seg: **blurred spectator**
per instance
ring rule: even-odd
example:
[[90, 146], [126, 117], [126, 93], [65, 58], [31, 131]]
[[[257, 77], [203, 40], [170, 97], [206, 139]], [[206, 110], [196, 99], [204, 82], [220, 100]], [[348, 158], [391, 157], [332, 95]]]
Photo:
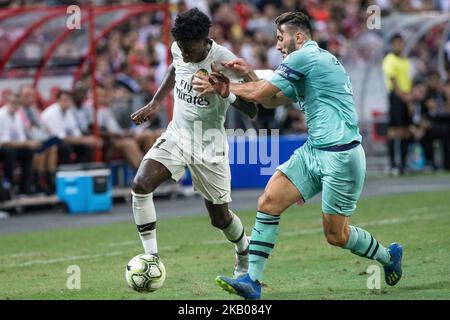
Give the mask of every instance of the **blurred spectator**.
[[412, 121], [410, 128], [411, 133], [414, 140], [420, 143], [423, 149], [426, 163], [426, 168], [430, 168], [435, 171], [437, 168], [434, 158], [433, 144], [434, 140], [430, 128], [431, 127], [430, 116], [428, 109], [425, 105], [425, 101], [427, 89], [425, 81], [419, 79], [414, 81], [412, 89], [411, 100], [409, 105], [412, 115]]
[[58, 155], [59, 163], [66, 164], [71, 163], [71, 157], [72, 153], [76, 153], [76, 162], [91, 162], [93, 159], [93, 149], [101, 147], [102, 143], [101, 139], [91, 135], [87, 135], [83, 136], [79, 126], [78, 125], [72, 107], [73, 100], [69, 91], [60, 90], [57, 95], [57, 102], [47, 107], [43, 112], [41, 116], [44, 124], [51, 134], [59, 138], [62, 142], [59, 146]]
[[105, 159], [107, 163], [112, 158], [112, 152], [119, 152], [136, 171], [145, 153], [149, 150], [161, 133], [159, 130], [153, 131], [147, 129], [137, 130], [126, 130], [122, 129], [113, 114], [110, 108], [112, 97], [111, 93], [100, 85], [97, 89], [98, 108], [97, 113], [97, 124], [101, 130], [102, 136], [105, 142]]
[[32, 172], [32, 165], [33, 153], [41, 147], [41, 142], [34, 140], [28, 140], [26, 136], [25, 129], [19, 116], [18, 111], [20, 107], [20, 100], [18, 95], [14, 94], [9, 96], [7, 104], [0, 109], [0, 159], [2, 159], [4, 170], [4, 182], [6, 182], [6, 188], [14, 186], [14, 169], [16, 161], [20, 164], [21, 172], [20, 176], [19, 189], [18, 193], [29, 194], [32, 192], [31, 184]]
[[[392, 36], [391, 43], [391, 52], [387, 54], [382, 63], [382, 66], [385, 77], [386, 86], [388, 90], [389, 112], [389, 119], [387, 136], [388, 140], [388, 146], [391, 169], [391, 173], [395, 175], [399, 173], [403, 174], [406, 168], [407, 154], [408, 150], [409, 130], [408, 128], [411, 123], [411, 119], [408, 104], [410, 101], [410, 96], [412, 81], [410, 77], [410, 73], [411, 65], [407, 57], [403, 57], [402, 53], [404, 46], [404, 38], [399, 34]], [[400, 152], [400, 163], [397, 162], [397, 157]]]
[[427, 108], [430, 115], [432, 116], [443, 113], [446, 106], [446, 100], [444, 85], [440, 78], [439, 72], [435, 70], [430, 70], [427, 75], [427, 88], [425, 100], [425, 104]]
[[19, 111], [20, 117], [24, 126], [27, 139], [40, 141], [45, 145], [40, 152], [34, 154], [33, 159], [33, 168], [34, 172], [33, 179], [33, 183], [37, 188], [37, 192], [44, 192], [48, 194], [54, 192], [55, 184], [54, 186], [56, 168], [57, 166], [57, 146], [55, 145], [56, 141], [49, 143], [52, 139], [49, 133], [44, 126], [40, 117], [40, 113], [36, 104], [36, 93], [34, 88], [30, 85], [22, 85], [19, 90], [20, 101], [22, 107]]
[[[427, 85], [427, 91], [425, 104], [431, 122], [427, 137], [430, 145], [436, 140], [438, 141], [441, 150], [443, 167], [448, 170], [450, 170], [450, 98], [450, 86], [448, 82], [445, 85], [440, 78], [438, 73], [432, 70], [429, 74]], [[434, 155], [432, 147], [430, 147], [429, 155], [434, 157]]]
[[120, 83], [121, 85], [126, 86], [128, 90], [134, 93], [137, 93], [141, 91], [141, 87], [139, 83], [136, 79], [136, 77], [133, 72], [133, 67], [131, 63], [129, 62], [124, 62], [122, 66], [122, 72], [117, 73], [116, 78], [116, 82]]
[[423, 148], [427, 168], [438, 170], [438, 165], [435, 159], [435, 144], [439, 147], [442, 158], [441, 164], [445, 168], [450, 168], [449, 162], [450, 160], [450, 110], [446, 109], [445, 88], [436, 72], [432, 71], [429, 75], [426, 80], [416, 80], [413, 86], [411, 103], [410, 103], [412, 114], [412, 124], [410, 128], [412, 135], [415, 140], [420, 142]]
[[93, 130], [92, 126], [93, 120], [93, 112], [84, 106], [84, 102], [88, 91], [88, 89], [81, 85], [75, 87], [72, 93], [72, 98], [74, 105], [73, 112], [77, 123], [80, 130], [83, 135], [88, 135], [92, 134]]
[[446, 114], [450, 114], [450, 71], [448, 74], [449, 76], [443, 87], [444, 94], [445, 98], [445, 106], [443, 110], [444, 113]]

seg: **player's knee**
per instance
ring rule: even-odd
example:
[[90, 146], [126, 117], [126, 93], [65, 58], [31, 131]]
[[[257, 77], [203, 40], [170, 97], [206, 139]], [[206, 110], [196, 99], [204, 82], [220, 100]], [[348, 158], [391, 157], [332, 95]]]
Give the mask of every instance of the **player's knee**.
[[281, 210], [276, 200], [273, 196], [268, 193], [264, 192], [258, 199], [257, 207], [259, 211], [271, 214], [281, 214]]
[[141, 175], [137, 174], [134, 179], [132, 185], [132, 189], [134, 193], [139, 194], [148, 194], [153, 192], [155, 188], [151, 180]]
[[325, 234], [327, 242], [331, 245], [339, 247], [344, 247], [347, 241], [345, 234], [341, 233], [336, 233], [328, 231]]

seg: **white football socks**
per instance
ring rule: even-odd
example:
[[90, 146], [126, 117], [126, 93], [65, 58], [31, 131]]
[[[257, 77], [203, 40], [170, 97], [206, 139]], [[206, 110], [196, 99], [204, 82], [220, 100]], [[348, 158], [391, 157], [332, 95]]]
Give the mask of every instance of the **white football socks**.
[[236, 250], [239, 254], [243, 252], [248, 249], [248, 242], [243, 225], [239, 217], [230, 210], [229, 211], [232, 216], [232, 221], [229, 226], [222, 230], [227, 239], [235, 244]]
[[158, 252], [157, 248], [156, 231], [156, 214], [153, 199], [153, 193], [147, 194], [137, 194], [132, 191], [132, 206], [135, 223], [136, 223], [143, 246], [146, 254], [157, 254]]

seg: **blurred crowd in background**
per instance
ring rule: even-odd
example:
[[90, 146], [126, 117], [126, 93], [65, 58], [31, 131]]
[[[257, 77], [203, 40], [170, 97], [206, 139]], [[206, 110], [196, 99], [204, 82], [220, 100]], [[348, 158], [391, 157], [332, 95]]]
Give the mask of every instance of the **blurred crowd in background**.
[[[97, 96], [99, 107], [97, 122], [101, 135], [95, 135], [93, 123], [91, 79], [88, 63], [83, 66], [79, 79], [71, 92], [56, 88], [48, 99], [42, 98], [32, 86], [23, 86], [2, 96], [0, 115], [0, 150], [3, 168], [3, 186], [12, 189], [17, 193], [54, 192], [54, 175], [58, 164], [93, 161], [97, 149], [102, 149], [103, 162], [122, 157], [132, 168], [136, 169], [142, 157], [167, 124], [166, 109], [161, 107], [161, 112], [146, 124], [136, 127], [129, 118], [130, 114], [147, 103], [159, 87], [167, 68], [167, 48], [162, 42], [162, 12], [154, 12], [138, 16], [120, 25], [106, 36], [97, 46], [97, 68], [95, 74], [98, 83]], [[255, 69], [276, 69], [282, 60], [282, 55], [276, 49], [276, 29], [274, 20], [280, 13], [293, 10], [302, 11], [310, 16], [313, 22], [313, 39], [340, 59], [345, 56], [354, 39], [366, 31], [367, 7], [372, 4], [380, 6], [382, 17], [394, 12], [412, 13], [425, 11], [450, 12], [450, 0], [389, 0], [367, 1], [352, 0], [344, 1], [318, 0], [251, 0], [247, 1], [233, 0], [227, 1], [207, 0], [172, 1], [172, 16], [195, 6], [211, 16], [213, 24], [209, 36], [244, 59]], [[417, 122], [417, 115], [431, 115], [437, 112], [450, 113], [450, 93], [449, 74], [445, 79], [436, 72], [436, 63], [438, 35], [443, 33], [441, 28], [436, 32], [430, 32], [412, 51], [411, 59], [415, 73], [408, 117]], [[279, 129], [281, 134], [296, 133], [307, 133], [304, 116], [293, 104], [273, 109], [259, 108], [257, 119], [250, 120], [231, 107], [225, 127], [234, 128]], [[0, 0], [0, 8], [29, 7], [46, 7], [71, 4], [84, 5], [92, 2], [99, 5], [155, 3], [159, 1], [120, 0], [116, 1], [99, 0], [95, 1], [57, 0], [38, 1], [28, 0]], [[24, 57], [40, 58], [52, 39], [43, 38], [28, 42], [28, 49], [24, 49]], [[76, 58], [84, 54], [76, 43], [67, 42], [59, 48], [56, 54], [60, 59]], [[14, 33], [0, 31], [0, 55], [14, 39]], [[413, 125], [408, 139], [423, 141], [424, 133], [419, 133]], [[21, 76], [22, 69], [3, 74], [11, 77]], [[21, 171], [20, 178], [16, 178], [12, 169], [14, 165]], [[415, 108], [418, 99], [422, 99], [421, 104], [426, 112]], [[437, 164], [431, 159], [430, 166], [436, 168]], [[10, 126], [2, 126], [5, 120]]]

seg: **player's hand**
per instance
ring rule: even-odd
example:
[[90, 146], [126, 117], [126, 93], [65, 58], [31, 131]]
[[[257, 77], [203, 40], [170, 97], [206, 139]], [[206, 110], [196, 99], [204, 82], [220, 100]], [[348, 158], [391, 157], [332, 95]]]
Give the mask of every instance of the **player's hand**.
[[251, 67], [241, 58], [239, 58], [223, 63], [221, 65], [228, 69], [241, 76], [244, 76], [248, 74], [253, 71]]
[[229, 96], [230, 92], [230, 79], [222, 73], [218, 71], [218, 70], [213, 63], [211, 66], [212, 72], [208, 79], [209, 82], [217, 93], [223, 98], [227, 98]]
[[213, 87], [209, 82], [209, 77], [205, 75], [201, 74], [195, 74], [193, 77], [192, 84], [193, 88], [197, 93], [198, 91], [198, 96], [202, 97], [209, 94], [214, 93], [216, 93], [214, 88]]
[[158, 109], [154, 104], [150, 102], [149, 104], [143, 107], [135, 112], [130, 116], [133, 122], [137, 125], [139, 125], [148, 120], [158, 111]]

